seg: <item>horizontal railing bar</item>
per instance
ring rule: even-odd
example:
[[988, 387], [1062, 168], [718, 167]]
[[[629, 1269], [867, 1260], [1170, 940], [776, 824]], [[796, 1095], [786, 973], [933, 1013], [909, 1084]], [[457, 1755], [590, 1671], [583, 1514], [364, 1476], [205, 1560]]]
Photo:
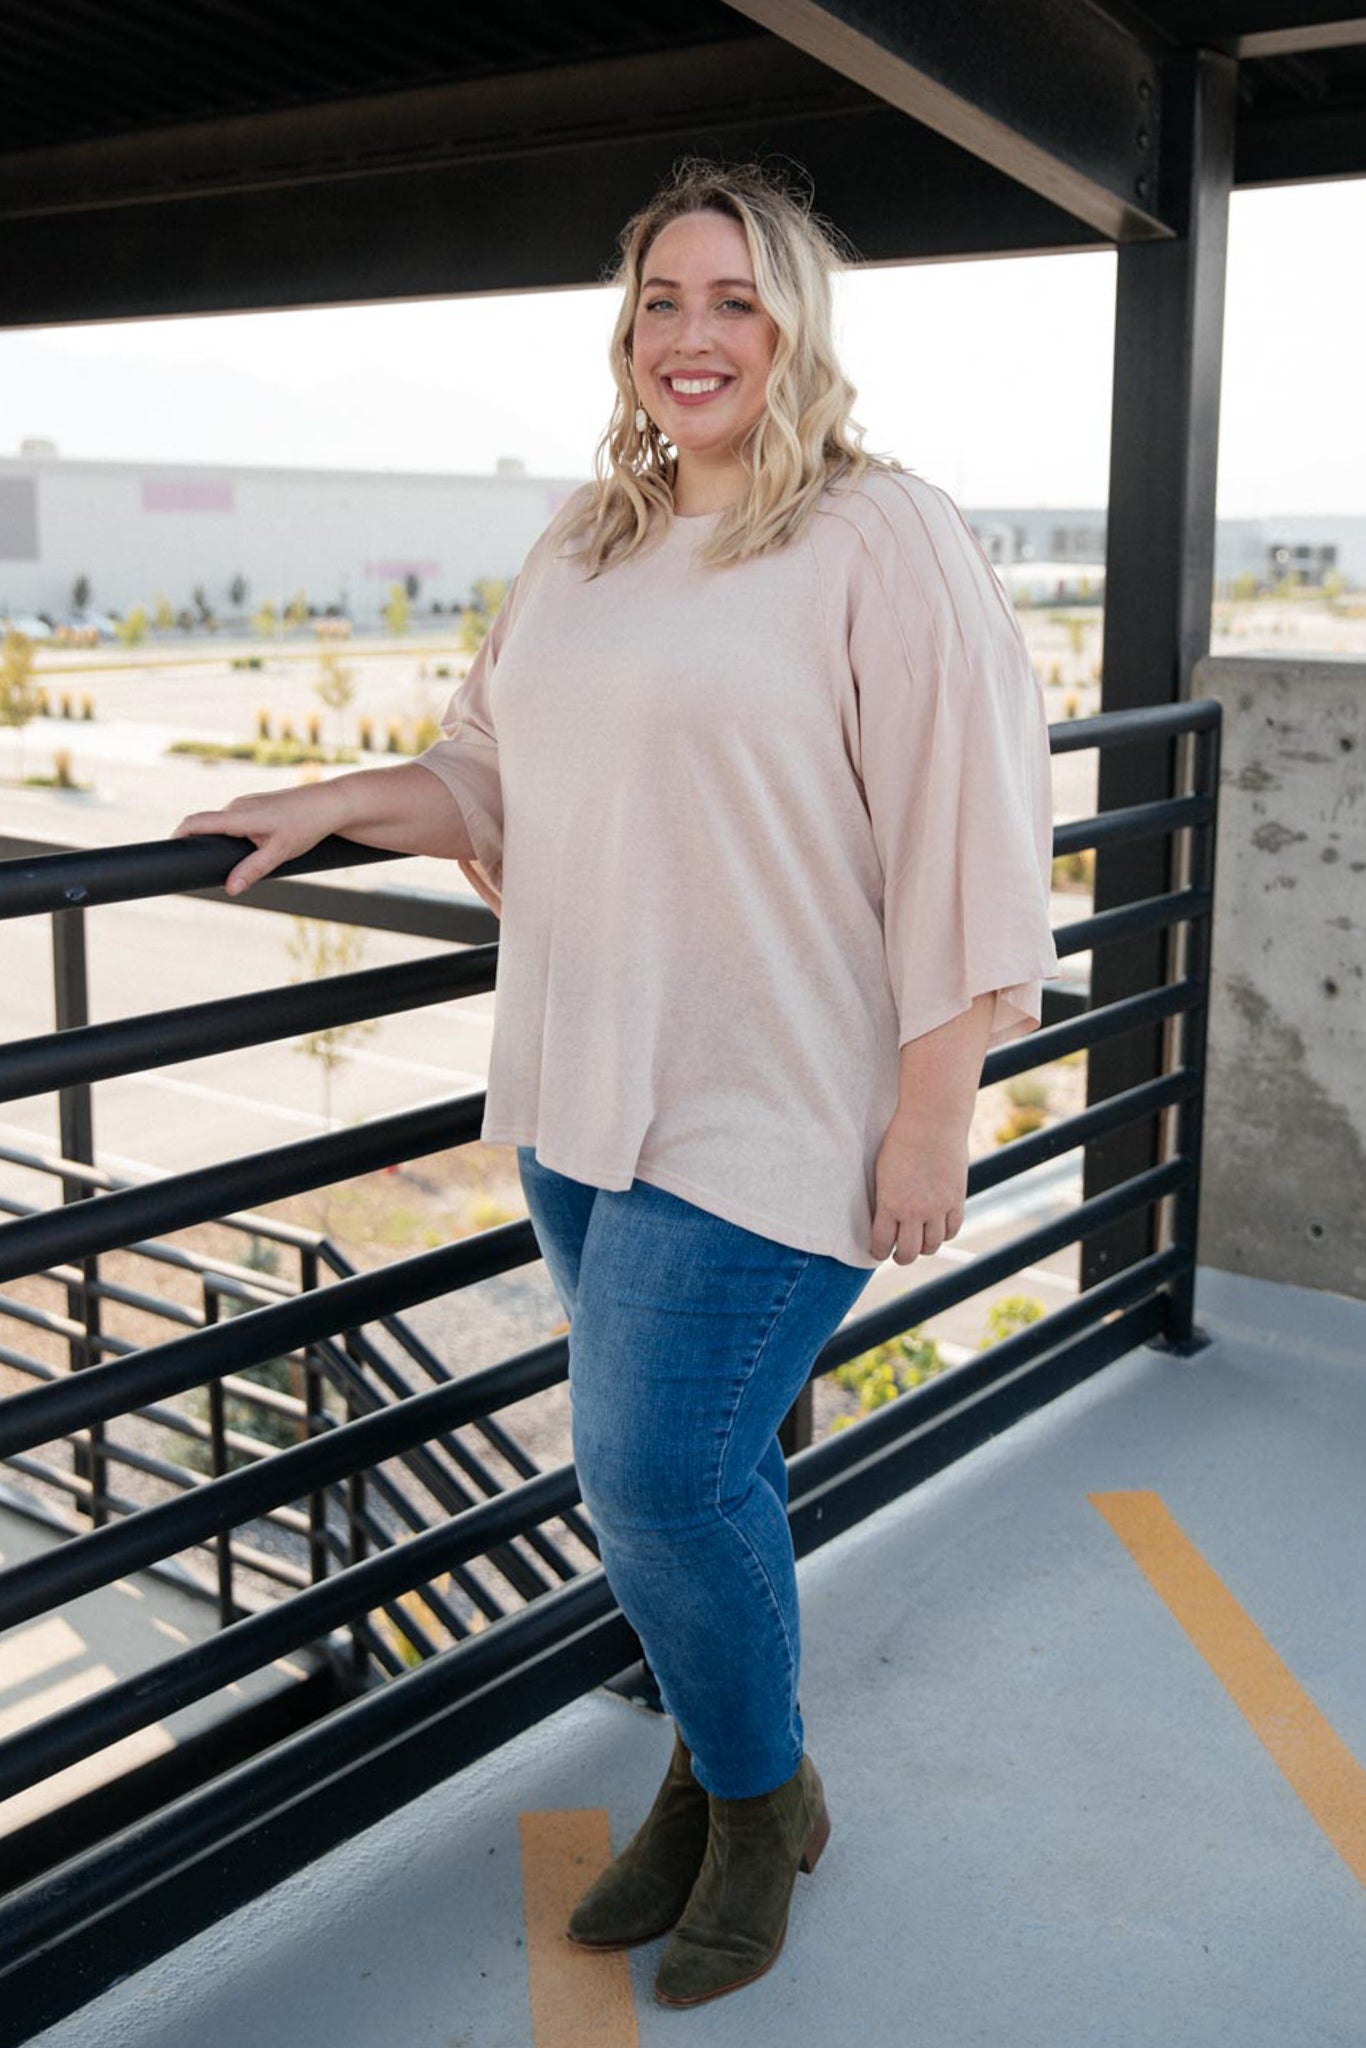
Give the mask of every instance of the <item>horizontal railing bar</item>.
[[382, 966], [105, 1023], [87, 1025], [0, 1046], [0, 1102], [152, 1070], [189, 1060], [292, 1038], [332, 1027], [396, 1014], [493, 989], [497, 947], [479, 947], [390, 966]]
[[1055, 947], [1060, 958], [1114, 941], [1146, 934], [1175, 924], [1212, 915], [1213, 897], [1208, 889], [1192, 888], [1132, 901], [1054, 928]]
[[1016, 1139], [970, 1162], [967, 1192], [969, 1199], [1082, 1146], [1089, 1140], [1193, 1096], [1201, 1087], [1201, 1076], [1195, 1069], [1183, 1066], [1104, 1099], [1049, 1127]]
[[1055, 754], [1144, 743], [1218, 725], [1222, 709], [1220, 699], [1208, 697], [1161, 705], [1149, 705], [1095, 714], [1086, 718], [1057, 721], [1048, 725], [1050, 750]]
[[[279, 879], [279, 870], [255, 884], [246, 898], [230, 898], [222, 888], [212, 887], [166, 893], [182, 893], [203, 901], [253, 909], [458, 944], [483, 944], [497, 939], [499, 923], [491, 909], [472, 896], [402, 886], [380, 889]], [[38, 859], [48, 855], [79, 854], [84, 850], [63, 842], [0, 834], [0, 862]]]
[[988, 1051], [981, 1070], [980, 1086], [985, 1086], [1048, 1063], [1066, 1053], [1087, 1048], [1093, 1043], [1201, 1006], [1207, 999], [1207, 986], [1201, 978], [1189, 977], [1087, 1010], [1074, 1018], [1033, 1031], [1026, 1037]]
[[791, 1463], [791, 1493], [794, 1515], [799, 1505], [808, 1512], [824, 1490], [926, 1429], [951, 1410], [978, 1399], [1072, 1337], [1145, 1296], [1184, 1269], [1187, 1259], [1178, 1247], [1168, 1246], [1138, 1261], [975, 1356], [882, 1405], [844, 1430], [800, 1451]]
[[408, 1451], [442, 1430], [457, 1428], [489, 1409], [509, 1405], [566, 1379], [568, 1366], [568, 1340], [562, 1335], [445, 1386], [418, 1393], [274, 1454], [272, 1459], [201, 1484], [184, 1497], [147, 1508], [120, 1524], [104, 1526], [0, 1572], [0, 1629], [14, 1625], [131, 1573], [154, 1560], [260, 1517], [266, 1511]]
[[49, 1367], [23, 1353], [0, 1343], [0, 1363], [18, 1371], [27, 1373], [46, 1384], [67, 1378], [67, 1373], [57, 1368]]
[[85, 1323], [56, 1312], [0, 1294], [0, 1316], [61, 1339], [85, 1339]]
[[130, 1360], [92, 1366], [42, 1387], [20, 1392], [0, 1405], [0, 1457], [34, 1446], [300, 1347], [537, 1259], [540, 1251], [529, 1220], [520, 1220], [331, 1284], [148, 1348]]
[[[502, 1618], [505, 1610], [495, 1596], [466, 1564], [450, 1567], [450, 1577], [462, 1588], [478, 1610], [490, 1621]], [[354, 1519], [376, 1550], [393, 1548], [395, 1543], [392, 1532], [383, 1527], [367, 1504], [355, 1511]], [[340, 1533], [329, 1525], [326, 1532], [329, 1552], [333, 1559], [344, 1566], [352, 1561], [351, 1552], [345, 1546]], [[470, 1629], [462, 1629], [459, 1633], [468, 1635]]]
[[793, 1538], [799, 1557], [828, 1542], [892, 1501], [903, 1499], [919, 1484], [977, 1447], [992, 1440], [1085, 1379], [1144, 1344], [1160, 1340], [1164, 1322], [1164, 1293], [1147, 1292], [1125, 1309], [1085, 1328], [1080, 1335], [1043, 1353], [1028, 1366], [1005, 1375], [974, 1398], [955, 1405], [923, 1427], [886, 1445], [881, 1455], [860, 1462], [806, 1505], [793, 1509]]
[[243, 1540], [239, 1534], [234, 1533], [229, 1546], [234, 1563], [297, 1591], [306, 1589], [311, 1582], [311, 1574], [307, 1567], [297, 1565], [273, 1552], [264, 1551]]
[[1215, 816], [1215, 800], [1207, 794], [1194, 794], [1114, 808], [1095, 815], [1055, 823], [1053, 845], [1055, 858], [1086, 849], [1130, 842], [1212, 823]]
[[[289, 1283], [266, 1271], [238, 1265], [224, 1257], [207, 1257], [184, 1248], [153, 1241], [120, 1246], [131, 1255], [196, 1273], [238, 1278], [260, 1287], [263, 1292], [293, 1293]], [[319, 1233], [246, 1212], [214, 1218], [223, 1226], [294, 1250], [315, 1251], [322, 1255], [327, 1242]], [[70, 1179], [96, 1193], [118, 1193], [160, 1185], [165, 1176], [154, 1176], [142, 1182], [125, 1181], [55, 1156], [41, 1160], [41, 1170], [55, 1178]], [[48, 1208], [0, 1194], [0, 1213], [21, 1219], [51, 1213]], [[25, 1166], [38, 1165], [37, 1157], [0, 1147], [0, 1162]]]
[[[470, 1504], [475, 1497], [456, 1474], [461, 1471], [488, 1497], [506, 1490], [479, 1458], [450, 1431], [439, 1431], [405, 1453], [405, 1459], [416, 1478], [449, 1513]], [[345, 1347], [328, 1344], [318, 1347], [330, 1375], [361, 1403], [374, 1405], [377, 1399], [375, 1388], [365, 1380]], [[414, 1389], [363, 1333], [353, 1333], [351, 1343], [363, 1354], [372, 1374], [386, 1385], [400, 1402], [412, 1396]], [[547, 1580], [515, 1550], [497, 1564], [523, 1599], [538, 1597], [546, 1588]], [[475, 1417], [473, 1425], [482, 1431], [489, 1427], [484, 1417]], [[453, 1376], [443, 1373], [438, 1378], [448, 1382]]]
[[[0, 862], [0, 918], [133, 901], [155, 896], [220, 887], [251, 845], [249, 840], [223, 835], [204, 835], [186, 839], [167, 839]], [[387, 850], [371, 848], [337, 837], [328, 837], [306, 853], [281, 864], [273, 873], [281, 877], [360, 866], [401, 857]]]
[[64, 1862], [60, 1888], [45, 1873], [0, 1902], [0, 1978], [69, 1935], [96, 1927], [106, 1913], [163, 1883], [168, 1870], [186, 1870], [218, 1850], [226, 1833], [238, 1834], [333, 1780], [343, 1783], [361, 1755], [373, 1760], [423, 1722], [438, 1722], [460, 1702], [539, 1657], [563, 1651], [578, 1635], [618, 1619], [601, 1674], [609, 1677], [630, 1637], [600, 1568], [472, 1637], [466, 1643], [403, 1674], [398, 1684], [380, 1686], [120, 1832], [113, 1852], [103, 1843]]
[[90, 1483], [79, 1476], [51, 1465], [40, 1459], [24, 1455], [14, 1455], [2, 1461], [10, 1468], [68, 1495], [84, 1504], [88, 1510], [91, 1494]]
[[63, 1259], [74, 1260], [198, 1222], [216, 1220], [247, 1202], [270, 1201], [478, 1139], [483, 1107], [483, 1093], [442, 1100], [207, 1167], [191, 1170], [0, 1225], [0, 1280], [48, 1267]]
[[380, 1607], [444, 1571], [477, 1557], [580, 1497], [573, 1465], [565, 1464], [513, 1491], [471, 1508], [441, 1524], [313, 1584], [289, 1600], [234, 1623], [156, 1666], [0, 1743], [0, 1797], [46, 1778], [65, 1761], [75, 1760], [169, 1714]]
[[972, 1261], [924, 1283], [843, 1324], [827, 1342], [813, 1364], [810, 1377], [817, 1377], [964, 1301], [1029, 1264], [1110, 1225], [1135, 1209], [1146, 1207], [1188, 1183], [1193, 1175], [1190, 1161], [1178, 1156], [1130, 1177], [1030, 1231], [976, 1256]]

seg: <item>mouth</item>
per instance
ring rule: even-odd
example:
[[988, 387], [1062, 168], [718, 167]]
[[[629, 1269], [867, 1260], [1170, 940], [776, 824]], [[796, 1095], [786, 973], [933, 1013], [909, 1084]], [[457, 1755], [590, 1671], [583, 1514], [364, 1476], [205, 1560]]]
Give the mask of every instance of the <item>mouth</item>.
[[704, 403], [726, 390], [735, 380], [731, 376], [718, 373], [662, 376], [659, 380], [668, 394], [678, 402], [690, 405]]

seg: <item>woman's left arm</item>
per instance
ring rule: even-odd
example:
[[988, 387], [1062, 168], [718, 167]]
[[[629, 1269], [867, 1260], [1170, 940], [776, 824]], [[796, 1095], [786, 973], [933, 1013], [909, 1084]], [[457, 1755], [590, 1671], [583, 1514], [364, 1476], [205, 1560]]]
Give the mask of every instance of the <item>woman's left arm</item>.
[[946, 1023], [902, 1045], [900, 1052], [898, 1106], [880, 1146], [875, 1169], [876, 1200], [870, 1254], [881, 1262], [891, 1255], [898, 1265], [910, 1264], [920, 1253], [934, 1253], [962, 1227], [966, 1195], [969, 1131], [996, 1000], [995, 991], [977, 996], [968, 1009]]

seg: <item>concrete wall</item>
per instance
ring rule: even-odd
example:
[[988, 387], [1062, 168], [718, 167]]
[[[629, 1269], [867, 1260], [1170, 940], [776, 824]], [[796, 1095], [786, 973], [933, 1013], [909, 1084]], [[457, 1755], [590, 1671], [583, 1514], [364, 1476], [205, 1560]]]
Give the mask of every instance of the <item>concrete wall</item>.
[[1231, 1271], [1366, 1297], [1366, 664], [1342, 660], [1288, 661], [1263, 658], [1208, 658], [1197, 666], [1191, 694], [1219, 697], [1224, 707], [1208, 1085], [1199, 1250], [1200, 1262]]

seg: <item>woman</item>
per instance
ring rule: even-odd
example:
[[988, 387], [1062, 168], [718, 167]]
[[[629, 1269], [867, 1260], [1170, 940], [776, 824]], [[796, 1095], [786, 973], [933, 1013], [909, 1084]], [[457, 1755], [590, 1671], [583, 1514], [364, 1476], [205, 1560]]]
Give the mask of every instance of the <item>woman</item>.
[[418, 760], [186, 818], [177, 832], [235, 832], [257, 843], [227, 881], [233, 894], [329, 832], [393, 850], [450, 855], [503, 918], [484, 1140], [515, 1145], [531, 1220], [569, 1319], [574, 1460], [613, 1592], [639, 1636], [675, 1725], [673, 1759], [648, 1817], [571, 1915], [569, 1937], [586, 1947], [622, 1948], [669, 1932], [655, 1989], [666, 2005], [696, 2005], [753, 1981], [779, 1955], [797, 1869], [813, 1870], [831, 1825], [798, 1710], [799, 1615], [779, 1423], [878, 1263], [936, 1252], [963, 1223], [969, 1123], [985, 1051], [1038, 1025], [1042, 981], [1058, 968], [1047, 915], [1052, 812], [1044, 704], [1012, 610], [962, 514], [939, 488], [863, 451], [830, 333], [833, 244], [802, 202], [761, 170], [690, 159], [624, 230], [611, 357], [618, 397], [592, 482], [573, 495], [532, 548], [431, 749]]

